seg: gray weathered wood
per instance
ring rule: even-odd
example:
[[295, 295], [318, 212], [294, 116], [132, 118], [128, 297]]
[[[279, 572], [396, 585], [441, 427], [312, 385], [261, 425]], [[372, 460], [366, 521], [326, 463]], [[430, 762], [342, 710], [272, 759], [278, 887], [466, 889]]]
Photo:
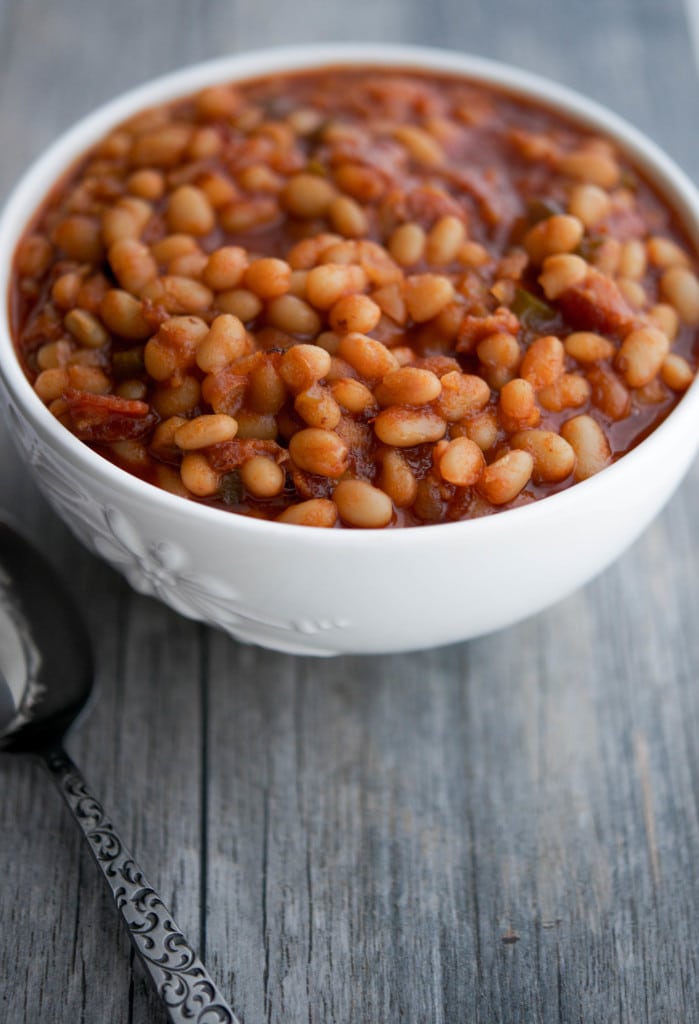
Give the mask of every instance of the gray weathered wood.
[[[84, 551], [44, 505], [0, 428], [3, 481], [0, 504], [17, 515], [67, 576], [85, 609], [99, 655], [99, 700], [70, 747], [187, 932], [191, 933], [246, 1024], [363, 1021], [449, 1024], [617, 1021], [631, 1024], [699, 1021], [696, 921], [699, 910], [699, 532], [699, 467], [640, 541], [600, 579], [553, 609], [513, 629], [466, 645], [404, 657], [311, 661], [246, 648], [134, 594], [118, 576]], [[446, 45], [512, 61], [589, 92], [652, 134], [691, 173], [699, 176], [699, 89], [686, 16], [681, 0], [530, 0], [465, 4], [452, 0], [359, 0], [349, 8], [317, 1], [137, 4], [0, 0], [0, 188], [6, 189], [32, 156], [75, 118], [132, 83], [176, 66], [228, 51], [311, 39], [390, 39]], [[0, 768], [0, 1020], [9, 1022], [162, 1021], [72, 825], [37, 767], [4, 759]]]

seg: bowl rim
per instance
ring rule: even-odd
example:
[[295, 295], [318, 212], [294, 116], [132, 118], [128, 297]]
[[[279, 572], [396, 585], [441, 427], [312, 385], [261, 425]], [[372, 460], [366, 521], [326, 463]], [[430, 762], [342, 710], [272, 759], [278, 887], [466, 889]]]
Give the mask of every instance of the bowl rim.
[[[14, 185], [0, 213], [0, 376], [7, 391], [43, 438], [58, 449], [68, 462], [134, 501], [173, 515], [191, 516], [205, 525], [234, 528], [246, 532], [315, 543], [355, 547], [360, 536], [362, 546], [414, 544], [418, 536], [448, 536], [458, 541], [457, 531], [469, 531], [471, 541], [478, 541], [482, 532], [512, 530], [516, 518], [523, 529], [529, 519], [565, 514], [566, 504], [586, 496], [591, 500], [616, 480], [618, 487], [673, 431], [686, 441], [699, 416], [699, 376], [668, 415], [643, 441], [595, 476], [528, 504], [474, 519], [389, 529], [333, 529], [308, 528], [237, 514], [170, 493], [139, 478], [101, 456], [59, 424], [33, 390], [16, 355], [10, 327], [9, 287], [16, 246], [44, 198], [78, 158], [107, 131], [138, 111], [183, 97], [207, 85], [334, 66], [392, 67], [458, 75], [532, 101], [613, 138], [672, 205], [694, 245], [699, 249], [699, 192], [683, 170], [655, 142], [620, 115], [574, 89], [546, 77], [507, 63], [451, 49], [403, 44], [348, 42], [304, 44], [260, 49], [201, 61], [143, 82], [109, 100], [75, 122], [36, 157]], [[699, 443], [699, 435], [687, 458], [688, 463]]]

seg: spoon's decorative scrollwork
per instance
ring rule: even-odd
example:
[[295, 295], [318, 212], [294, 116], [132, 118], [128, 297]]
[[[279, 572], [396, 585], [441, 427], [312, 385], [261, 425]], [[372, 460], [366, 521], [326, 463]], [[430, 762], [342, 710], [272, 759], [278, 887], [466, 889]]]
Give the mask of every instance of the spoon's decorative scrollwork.
[[176, 924], [170, 911], [150, 885], [129, 851], [115, 831], [102, 806], [89, 791], [78, 769], [63, 750], [57, 749], [46, 755], [45, 761], [63, 797], [73, 813], [112, 892], [115, 903], [127, 927], [131, 939], [165, 1006], [173, 1023], [188, 1022], [195, 1024], [239, 1024], [205, 967]]

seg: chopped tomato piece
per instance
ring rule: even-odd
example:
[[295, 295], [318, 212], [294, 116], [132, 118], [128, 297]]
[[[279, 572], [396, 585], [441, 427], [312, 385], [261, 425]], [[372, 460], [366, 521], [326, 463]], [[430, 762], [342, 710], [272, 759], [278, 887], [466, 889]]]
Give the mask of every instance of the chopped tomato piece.
[[501, 306], [496, 309], [494, 313], [484, 316], [467, 315], [463, 319], [459, 328], [456, 350], [460, 352], [472, 352], [480, 341], [492, 334], [499, 333], [508, 333], [516, 335], [520, 327], [519, 318], [508, 308]]
[[577, 329], [616, 335], [623, 333], [634, 325], [634, 315], [616, 284], [611, 278], [594, 269], [590, 269], [583, 281], [570, 287], [559, 296], [558, 303], [568, 322]]
[[126, 399], [113, 395], [101, 395], [69, 388], [64, 392], [63, 397], [68, 407], [74, 431], [82, 440], [94, 442], [112, 442], [139, 438], [147, 434], [154, 426], [158, 419], [157, 415], [146, 402]]
[[245, 462], [254, 456], [260, 455], [272, 457], [280, 464], [288, 458], [288, 453], [276, 441], [248, 438], [250, 439], [235, 439], [217, 444], [208, 449], [207, 455], [211, 467], [220, 472], [229, 472], [239, 467]]

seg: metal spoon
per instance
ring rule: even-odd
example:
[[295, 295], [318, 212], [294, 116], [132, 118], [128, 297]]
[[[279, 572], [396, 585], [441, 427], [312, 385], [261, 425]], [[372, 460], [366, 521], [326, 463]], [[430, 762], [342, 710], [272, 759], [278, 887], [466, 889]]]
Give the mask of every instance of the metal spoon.
[[79, 613], [54, 571], [37, 551], [13, 529], [0, 520], [0, 752], [35, 754], [42, 760], [71, 811], [103, 873], [134, 946], [173, 1024], [239, 1024], [234, 1014], [168, 910], [119, 837], [100, 803], [90, 793], [80, 772], [62, 748], [64, 736], [86, 704], [93, 686], [93, 659], [89, 638]]

